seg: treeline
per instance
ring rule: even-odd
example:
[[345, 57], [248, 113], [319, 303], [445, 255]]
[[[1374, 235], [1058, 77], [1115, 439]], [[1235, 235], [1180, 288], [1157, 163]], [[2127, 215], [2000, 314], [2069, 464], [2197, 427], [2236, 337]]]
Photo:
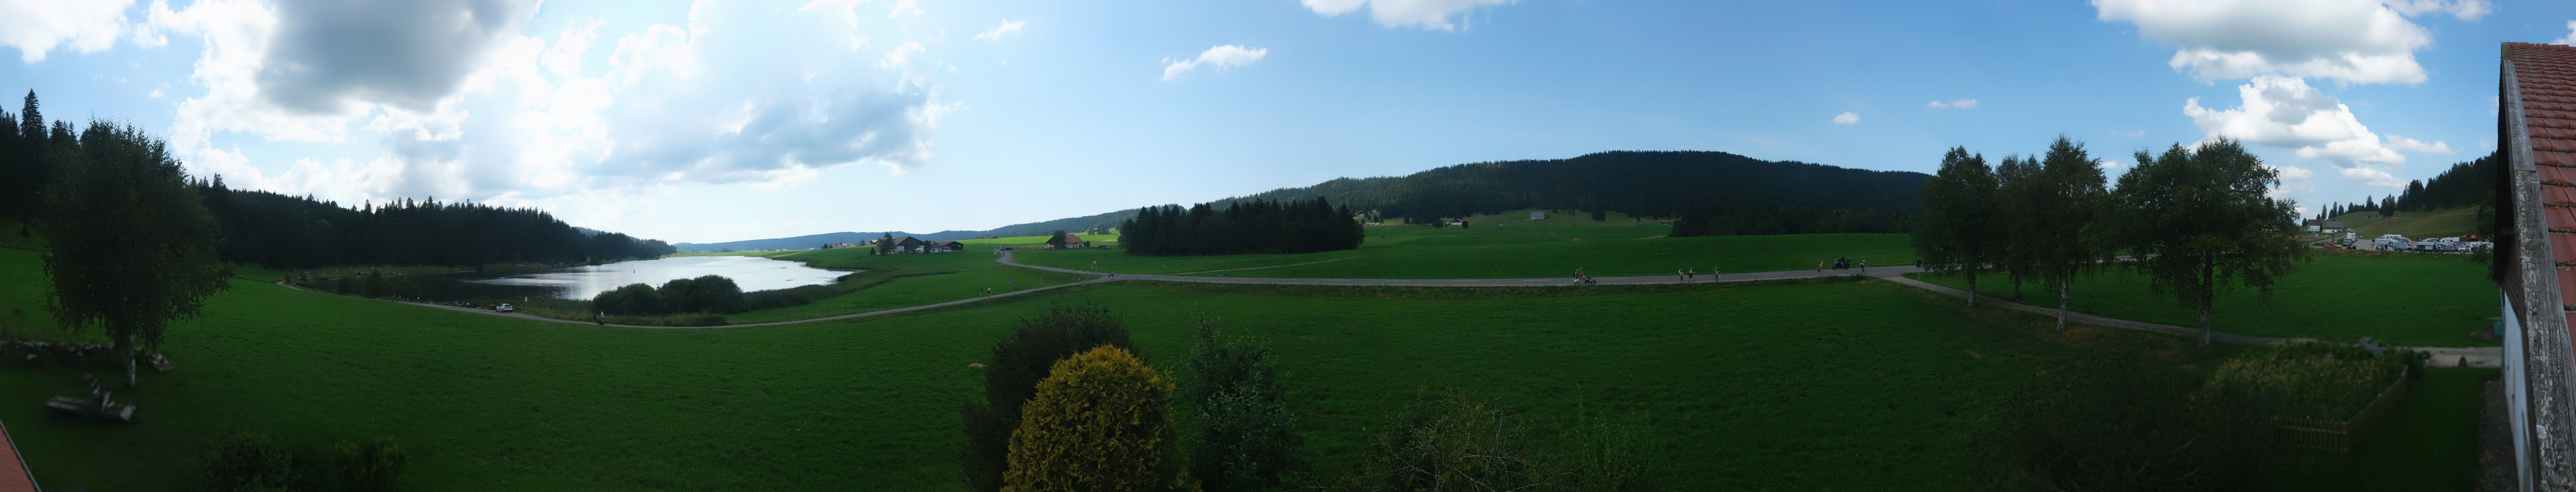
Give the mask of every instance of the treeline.
[[1621, 151], [1590, 154], [1570, 159], [1496, 162], [1449, 166], [1421, 172], [1387, 183], [1349, 182], [1355, 192], [1377, 195], [1378, 203], [1361, 202], [1389, 217], [1432, 218], [1490, 214], [1522, 209], [1612, 210], [1639, 216], [1675, 216], [1686, 210], [1714, 208], [1728, 212], [1794, 209], [1818, 210], [1822, 213], [1775, 216], [1822, 219], [1838, 209], [1865, 216], [1883, 213], [1906, 214], [1919, 209], [1918, 193], [1926, 175], [1920, 173], [1861, 170], [1805, 163], [1764, 161], [1724, 152], [1686, 151]]
[[2377, 212], [2381, 216], [2392, 216], [2401, 211], [2426, 211], [2473, 205], [2488, 206], [2493, 201], [2496, 188], [2497, 167], [2501, 162], [2500, 154], [2493, 153], [2470, 161], [2457, 163], [2431, 179], [2410, 181], [2401, 193], [2388, 195], [2375, 199], [2367, 198], [2354, 203], [2334, 203], [2321, 208], [2317, 218], [2328, 219], [2358, 212]]
[[1920, 262], [1927, 270], [1963, 273], [1972, 293], [1981, 272], [2000, 271], [2012, 282], [2016, 298], [2023, 283], [2036, 283], [2054, 290], [2059, 302], [2059, 330], [2065, 327], [2072, 283], [2083, 276], [2110, 268], [2126, 269], [2148, 279], [2150, 292], [2175, 295], [2183, 306], [2199, 309], [2202, 346], [2211, 340], [2210, 311], [2217, 291], [2242, 285], [2268, 297], [2279, 278], [2297, 270], [2292, 261], [2306, 258], [2306, 247], [2295, 236], [2297, 212], [2294, 203], [2269, 196], [2279, 182], [2278, 173], [2234, 140], [2223, 138], [2189, 147], [2177, 144], [2160, 153], [2136, 152], [2136, 164], [2111, 188], [2098, 162], [2083, 146], [2060, 135], [2040, 157], [2007, 156], [1990, 168], [1984, 156], [1956, 147], [1944, 154], [1938, 173], [1923, 185], [1924, 210], [1912, 238]]
[[[336, 265], [476, 265], [501, 262], [574, 263], [657, 257], [677, 251], [667, 243], [612, 233], [586, 234], [540, 210], [405, 199], [381, 205], [367, 203], [350, 209], [337, 203], [262, 191], [229, 189], [220, 176], [189, 180], [200, 201], [220, 226], [220, 259], [279, 268], [301, 268]], [[82, 138], [75, 135], [70, 121], [45, 121], [36, 93], [30, 91], [16, 115], [0, 109], [0, 213], [32, 222], [43, 214], [40, 192], [81, 155]], [[164, 144], [155, 140], [149, 144], [158, 152]]]
[[1264, 200], [1236, 202], [1221, 209], [1206, 202], [1184, 209], [1175, 204], [1140, 209], [1136, 217], [1121, 224], [1119, 245], [1131, 255], [1215, 255], [1249, 253], [1302, 253], [1359, 248], [1365, 234], [1349, 207], [1335, 207], [1322, 198], [1281, 202]]
[[222, 225], [223, 259], [287, 269], [335, 265], [476, 265], [505, 262], [576, 263], [659, 257], [677, 250], [660, 240], [643, 240], [616, 233], [586, 234], [540, 210], [531, 208], [507, 208], [474, 203], [446, 203], [403, 199], [379, 205], [368, 201], [355, 208], [343, 208], [336, 203], [263, 191], [229, 189], [218, 176], [195, 183], [205, 205]]

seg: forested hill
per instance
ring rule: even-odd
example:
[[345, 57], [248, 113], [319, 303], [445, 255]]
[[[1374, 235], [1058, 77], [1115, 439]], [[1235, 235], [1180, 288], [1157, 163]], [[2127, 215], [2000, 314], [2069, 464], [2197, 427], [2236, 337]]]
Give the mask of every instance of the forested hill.
[[342, 265], [478, 265], [502, 262], [574, 263], [659, 257], [676, 251], [663, 241], [634, 238], [624, 234], [575, 228], [538, 209], [496, 207], [479, 204], [405, 200], [384, 204], [365, 203], [356, 208], [344, 208], [340, 204], [262, 191], [229, 189], [217, 178], [193, 183], [204, 204], [221, 227], [220, 256], [227, 260], [284, 268]]
[[[1612, 151], [1564, 159], [1505, 161], [1452, 165], [1401, 176], [1334, 179], [1310, 186], [1278, 189], [1211, 202], [1220, 207], [1251, 200], [1282, 202], [1320, 197], [1358, 211], [1372, 211], [1389, 220], [1405, 219], [1419, 221], [1524, 209], [1607, 210], [1642, 216], [1678, 217], [1686, 212], [1722, 210], [1735, 215], [1761, 215], [1759, 222], [1799, 222], [1849, 216], [1875, 217], [1894, 225], [1920, 207], [1918, 193], [1928, 174], [1900, 171], [1875, 171], [1790, 161], [1767, 161], [1717, 151]], [[995, 236], [1043, 235], [1051, 231], [1106, 230], [1136, 216], [1137, 208], [1109, 213], [1010, 226], [984, 231], [949, 231], [917, 236], [932, 240]], [[683, 250], [704, 251], [782, 240], [755, 240], [724, 243], [679, 245]], [[1820, 228], [1791, 224], [1774, 228], [1739, 228], [1750, 233], [1812, 231]]]

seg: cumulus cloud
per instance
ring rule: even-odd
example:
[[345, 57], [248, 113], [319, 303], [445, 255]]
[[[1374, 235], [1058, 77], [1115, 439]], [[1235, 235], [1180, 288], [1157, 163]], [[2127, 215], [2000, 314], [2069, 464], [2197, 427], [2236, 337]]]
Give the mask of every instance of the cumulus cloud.
[[1212, 70], [1223, 70], [1256, 62], [1266, 57], [1267, 48], [1248, 48], [1238, 45], [1220, 45], [1205, 50], [1195, 58], [1186, 60], [1164, 59], [1165, 66], [1163, 71], [1162, 80], [1169, 81], [1203, 66], [1208, 67]]
[[2110, 131], [2109, 133], [2114, 136], [2137, 137], [2143, 137], [2147, 133], [2140, 129], [2141, 130], [2119, 131]]
[[[2427, 75], [2412, 53], [2432, 44], [2431, 32], [2411, 22], [2407, 16], [2442, 10], [2468, 19], [2487, 11], [2484, 2], [2401, 1], [2397, 7], [2371, 0], [2276, 0], [2258, 1], [2208, 0], [2092, 0], [2100, 20], [2132, 22], [2143, 36], [2179, 47], [2168, 63], [2173, 69], [2190, 72], [2204, 81], [2244, 79], [2260, 75], [2327, 78], [2344, 83], [2420, 83]], [[2454, 6], [2449, 8], [2418, 8], [2419, 4]]]
[[1926, 105], [1927, 108], [1938, 109], [1972, 109], [1977, 107], [1977, 99], [1957, 99], [1959, 100], [1943, 101], [1935, 100]]
[[912, 55], [921, 53], [927, 49], [918, 42], [907, 42], [887, 52], [878, 63], [879, 68], [891, 68], [900, 66], [907, 62]]
[[2279, 179], [2286, 181], [2294, 181], [2312, 178], [2315, 175], [2313, 171], [2302, 167], [2292, 166], [2286, 166], [2266, 165], [2265, 167], [2269, 168], [2277, 172]]
[[2570, 30], [2570, 34], [2566, 36], [2550, 42], [2555, 44], [2576, 46], [2576, 21], [2570, 21], [2566, 24]]
[[1843, 112], [1833, 117], [1831, 121], [1835, 124], [1846, 125], [1855, 125], [1859, 122], [1860, 116], [1853, 112]]
[[2353, 167], [2341, 168], [2338, 174], [2347, 179], [2362, 182], [2367, 185], [2401, 189], [2405, 187], [2407, 182], [2396, 178], [2386, 171], [2371, 168]]
[[1450, 19], [1481, 6], [1513, 3], [1514, 0], [1301, 0], [1302, 4], [1316, 13], [1332, 17], [1366, 8], [1373, 21], [1387, 27], [1417, 26], [1427, 29], [1443, 31], [1455, 31], [1460, 27]]
[[[2367, 169], [2378, 177], [2389, 174], [2377, 168], [2402, 165], [2406, 158], [2356, 119], [2347, 105], [2311, 87], [2301, 79], [2275, 76], [2261, 76], [2238, 88], [2242, 103], [2238, 108], [2220, 110], [2201, 107], [2198, 97], [2187, 100], [2183, 111], [2212, 138], [2224, 136], [2255, 144], [2295, 149], [2298, 157], [2325, 161], [2347, 168], [2346, 177], [2354, 176], [2352, 169]], [[2446, 144], [2429, 144], [2408, 140], [2418, 147], [2447, 150]]]
[[1026, 23], [1025, 21], [1015, 20], [1009, 20], [1004, 22], [992, 29], [974, 36], [975, 39], [982, 40], [997, 40], [1003, 36], [1012, 33], [1022, 30]]
[[[171, 131], [173, 147], [197, 173], [223, 173], [231, 183], [343, 201], [423, 195], [498, 203], [576, 205], [606, 196], [635, 198], [684, 182], [783, 186], [816, 177], [824, 167], [873, 163], [901, 173], [931, 159], [931, 129], [963, 104], [937, 101], [934, 80], [847, 62], [844, 54], [819, 54], [811, 58], [722, 56], [733, 53], [775, 53], [777, 43], [826, 44], [852, 38], [861, 27], [845, 17], [774, 12], [702, 1], [691, 6], [686, 23], [650, 25], [628, 33], [601, 33], [602, 21], [576, 22], [551, 38], [519, 34], [528, 11], [499, 10], [522, 19], [484, 20], [480, 9], [517, 5], [479, 0], [416, 7], [436, 29], [386, 26], [397, 33], [287, 35], [293, 13], [251, 0], [204, 0], [176, 12], [156, 3], [148, 24], [154, 33], [199, 36], [206, 41], [192, 81], [206, 92], [181, 102]], [[304, 159], [289, 165], [255, 166], [238, 149], [212, 143], [218, 134], [247, 133], [271, 140], [345, 141], [356, 121], [377, 138], [383, 151], [375, 157]], [[387, 60], [351, 60], [333, 49], [274, 47], [283, 43], [360, 42], [392, 45]], [[311, 74], [267, 75], [271, 59], [316, 64]], [[497, 30], [475, 50], [409, 45], [452, 41]], [[399, 73], [455, 78], [442, 84], [384, 82]], [[889, 52], [897, 64], [922, 61], [917, 42]], [[271, 91], [308, 87], [327, 95], [271, 95]], [[376, 12], [340, 12], [362, 23], [381, 20]], [[341, 114], [309, 114], [308, 110], [333, 104]]]
[[310, 114], [342, 114], [361, 104], [382, 104], [424, 112], [459, 89], [466, 75], [483, 64], [481, 57], [535, 12], [534, 0], [399, 0], [364, 2], [333, 0], [283, 0], [278, 5], [275, 31], [255, 78], [262, 96], [278, 106]]
[[6, 29], [0, 29], [0, 44], [19, 49], [23, 63], [36, 63], [46, 59], [49, 52], [59, 47], [83, 53], [91, 53], [112, 48], [117, 38], [127, 30], [128, 23], [123, 12], [133, 4], [133, 0], [84, 0], [78, 1], [0, 0], [0, 19], [5, 19]]
[[2448, 155], [2454, 153], [2447, 143], [2439, 141], [2428, 143], [2415, 139], [2402, 137], [2394, 134], [2385, 134], [2385, 139], [2389, 148], [2400, 151]]
[[2431, 12], [2447, 13], [2461, 20], [2475, 20], [2493, 11], [2493, 5], [2487, 0], [2381, 0], [2384, 5], [2404, 15], [2413, 16]]

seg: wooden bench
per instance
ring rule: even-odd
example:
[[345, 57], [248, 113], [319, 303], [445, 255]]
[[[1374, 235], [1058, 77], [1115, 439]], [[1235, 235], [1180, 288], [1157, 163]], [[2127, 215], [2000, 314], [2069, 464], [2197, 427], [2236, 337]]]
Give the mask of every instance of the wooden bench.
[[111, 403], [108, 408], [102, 410], [96, 401], [89, 398], [66, 396], [57, 396], [47, 402], [46, 406], [66, 415], [117, 421], [124, 423], [132, 423], [135, 409], [133, 405]]

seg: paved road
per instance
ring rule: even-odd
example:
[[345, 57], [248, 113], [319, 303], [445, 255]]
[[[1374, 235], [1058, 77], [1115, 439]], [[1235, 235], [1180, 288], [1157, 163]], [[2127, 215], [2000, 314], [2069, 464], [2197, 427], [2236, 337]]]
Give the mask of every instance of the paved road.
[[[1503, 287], [1574, 286], [1570, 270], [1567, 277], [1535, 278], [1456, 279], [1380, 279], [1290, 278], [1215, 276], [1114, 274], [1113, 280], [1143, 280], [1225, 284], [1265, 284], [1365, 286], [1462, 287]], [[1842, 270], [1803, 270], [1726, 274], [1719, 278], [1703, 275], [1687, 280], [1668, 275], [1611, 277], [1599, 276], [1593, 278], [1603, 285], [1631, 285], [1754, 281], [1841, 276], [1899, 277], [1904, 274], [1923, 271], [1915, 266], [1876, 266], [1865, 269], [1857, 268]], [[1002, 251], [998, 261], [1007, 265], [1056, 272], [1099, 276], [1104, 274], [1086, 271], [1024, 264], [1013, 261], [1010, 251]]]
[[[628, 328], [665, 329], [694, 329], [760, 327], [878, 316], [928, 310], [1081, 285], [1134, 280], [1228, 284], [1443, 287], [1520, 287], [1577, 286], [1568, 278], [1470, 279], [1358, 279], [1106, 274], [1070, 269], [1021, 264], [1013, 260], [1011, 251], [999, 251], [998, 263], [1039, 270], [1095, 276], [1085, 281], [930, 304], [809, 319], [760, 323], [683, 327], [610, 324], [605, 326]], [[1843, 276], [1865, 276], [1881, 278], [1901, 284], [1964, 299], [1967, 292], [1906, 278], [1904, 274], [1923, 271], [1916, 266], [1879, 266], [1866, 269], [1829, 270], [1800, 270], [1727, 274], [1720, 278], [1701, 277], [1687, 280], [1671, 276], [1594, 277], [1602, 285], [1635, 285], [1756, 281]], [[2471, 348], [2418, 348], [2431, 355], [2431, 364], [2439, 366], [2464, 365], [2475, 367], [2501, 367], [2500, 347], [2475, 347]], [[2070, 311], [2067, 320], [2085, 325], [2156, 332], [2188, 337], [2198, 337], [2198, 329], [2110, 318]], [[588, 325], [594, 323], [436, 304], [403, 302], [421, 306], [531, 320]], [[2244, 344], [2271, 344], [2294, 339], [2251, 336], [2219, 332], [2212, 335], [2214, 341]], [[2054, 317], [2058, 311], [1980, 295], [1981, 303]], [[301, 289], [280, 281], [278, 285]]]

